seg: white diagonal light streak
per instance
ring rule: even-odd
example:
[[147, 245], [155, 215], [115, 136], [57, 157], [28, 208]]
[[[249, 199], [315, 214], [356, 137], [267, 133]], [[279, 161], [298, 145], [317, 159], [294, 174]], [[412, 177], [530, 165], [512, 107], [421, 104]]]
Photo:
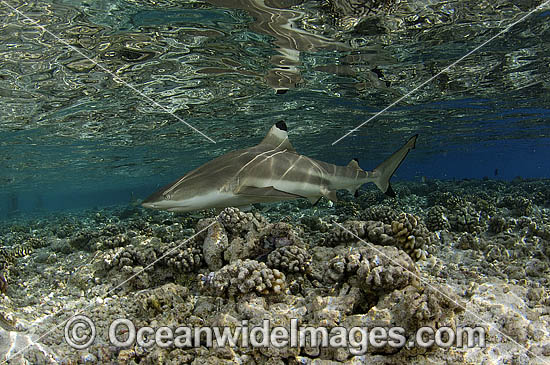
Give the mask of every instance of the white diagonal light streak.
[[211, 142], [216, 143], [213, 139], [202, 132], [182, 118], [178, 116], [164, 106], [160, 104], [142, 92], [132, 85], [123, 80], [113, 72], [105, 67], [101, 64], [88, 56], [84, 52], [73, 46], [67, 41], [48, 30], [45, 26], [38, 24], [38, 22], [11, 5], [6, 0], [0, 0], [0, 3], [6, 6], [13, 12], [20, 16], [30, 23], [30, 25], [38, 28], [83, 57], [92, 63], [97, 67], [106, 73], [112, 76], [113, 80], [122, 84], [127, 87], [156, 107], [175, 118]]
[[540, 360], [546, 364], [550, 364], [550, 361], [547, 360], [536, 354], [526, 347], [522, 345], [511, 337], [499, 330], [495, 328], [489, 323], [485, 321], [478, 315], [456, 301], [447, 294], [443, 292], [429, 283], [423, 278], [421, 276], [405, 267], [388, 256], [386, 253], [379, 249], [373, 244], [364, 240], [338, 222], [334, 221], [333, 223], [353, 236], [358, 240], [365, 244], [372, 249], [389, 260], [394, 264], [400, 267], [407, 272], [429, 287], [466, 312], [471, 315], [477, 320], [478, 320], [488, 328], [491, 327], [504, 338], [513, 343], [525, 349], [532, 356]]
[[[126, 283], [139, 275], [154, 265], [165, 257], [209, 228], [214, 224], [218, 222], [219, 214], [212, 223], [207, 226], [165, 253], [154, 261], [143, 268], [139, 271], [109, 290], [103, 295], [101, 297], [102, 299], [106, 297], [111, 293]], [[32, 343], [18, 350], [8, 357], [2, 360], [1, 364], [7, 363], [9, 360], [22, 353], [29, 348], [35, 343], [39, 343], [42, 339], [66, 324], [71, 319], [89, 310], [95, 306], [97, 302], [95, 300], [93, 303], [88, 305], [82, 309], [77, 311], [71, 316], [55, 326], [43, 334]], [[63, 308], [50, 316], [53, 317], [63, 310]]]

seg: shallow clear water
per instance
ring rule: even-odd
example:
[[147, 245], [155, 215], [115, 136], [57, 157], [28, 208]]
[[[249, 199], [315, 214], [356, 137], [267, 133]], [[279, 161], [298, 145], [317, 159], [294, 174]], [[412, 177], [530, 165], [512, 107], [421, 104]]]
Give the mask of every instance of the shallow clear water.
[[[373, 3], [372, 10], [352, 14], [344, 1], [213, 1], [72, 1], [8, 2], [0, 4], [0, 172], [2, 212], [15, 208], [25, 211], [118, 203], [140, 198], [193, 168], [225, 152], [257, 143], [276, 120], [286, 119], [292, 141], [299, 153], [341, 165], [358, 156], [362, 167], [370, 170], [414, 133], [420, 134], [417, 146], [397, 172], [395, 179], [444, 178], [481, 178], [548, 177], [550, 122], [549, 102], [550, 74], [550, 8], [548, 3], [450, 69], [445, 68], [539, 6], [543, 1], [455, 2], [412, 1]], [[332, 143], [404, 95], [400, 102], [340, 142]], [[407, 94], [443, 70], [441, 74], [411, 94]], [[212, 142], [189, 127], [188, 123], [217, 143]]]
[[[0, 0], [0, 362], [43, 364], [209, 363], [270, 364], [357, 363], [541, 364], [550, 361], [550, 146], [550, 0], [203, 0], [50, 0], [42, 1]], [[321, 190], [328, 198], [313, 204], [305, 198], [253, 206], [249, 213], [231, 207], [179, 213], [142, 208], [142, 199], [185, 173], [222, 154], [257, 144], [276, 121], [286, 120], [290, 139], [298, 153], [341, 166], [356, 157], [364, 170], [372, 169], [417, 133], [416, 149], [409, 154], [393, 177], [396, 198], [389, 198], [370, 183], [354, 194]], [[181, 348], [113, 343], [109, 324], [120, 318], [133, 319], [137, 325], [231, 328], [269, 318], [279, 326], [304, 325], [327, 329], [362, 330], [398, 326], [406, 329], [405, 348], [372, 346], [360, 357], [348, 347], [307, 344], [256, 348], [246, 345], [210, 347], [203, 337]], [[461, 330], [473, 326], [486, 329], [487, 337], [469, 345], [418, 347], [418, 330], [427, 326]], [[93, 324], [83, 328], [74, 315], [85, 314]], [[85, 339], [92, 336], [86, 346], [76, 346], [71, 340]], [[116, 330], [122, 338], [132, 331]]]

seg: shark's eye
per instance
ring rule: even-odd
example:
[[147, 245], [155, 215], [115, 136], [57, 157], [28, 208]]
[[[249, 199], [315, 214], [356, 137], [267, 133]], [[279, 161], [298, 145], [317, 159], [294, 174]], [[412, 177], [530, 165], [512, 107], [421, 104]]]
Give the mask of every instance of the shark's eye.
[[172, 194], [168, 193], [163, 195], [164, 199], [169, 200], [171, 200], [172, 196]]

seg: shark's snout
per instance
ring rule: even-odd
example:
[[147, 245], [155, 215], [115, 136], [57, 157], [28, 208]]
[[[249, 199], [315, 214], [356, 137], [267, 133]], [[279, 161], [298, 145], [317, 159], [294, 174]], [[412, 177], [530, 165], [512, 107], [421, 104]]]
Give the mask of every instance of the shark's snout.
[[181, 211], [185, 210], [186, 206], [182, 204], [182, 202], [175, 200], [171, 199], [165, 195], [165, 189], [153, 194], [142, 201], [141, 205], [145, 208], [154, 209], [158, 209], [172, 211]]
[[142, 201], [141, 205], [146, 208], [158, 209], [163, 201], [164, 201], [164, 197], [163, 195], [164, 189], [162, 189], [147, 197], [147, 198]]
[[143, 208], [147, 208], [154, 209], [155, 208], [155, 204], [150, 202], [145, 202], [145, 201], [141, 203], [141, 206], [145, 207]]
[[177, 206], [174, 202], [162, 200], [160, 201], [150, 201], [146, 200], [141, 203], [141, 204], [144, 208], [155, 209], [160, 209], [169, 210], [174, 207]]

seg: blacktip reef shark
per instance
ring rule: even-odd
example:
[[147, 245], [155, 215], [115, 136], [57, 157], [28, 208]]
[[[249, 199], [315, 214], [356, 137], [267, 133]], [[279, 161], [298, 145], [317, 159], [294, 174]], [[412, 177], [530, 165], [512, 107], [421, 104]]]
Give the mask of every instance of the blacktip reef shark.
[[399, 149], [372, 171], [363, 171], [355, 158], [346, 166], [338, 166], [313, 159], [297, 153], [289, 142], [286, 123], [281, 121], [273, 125], [263, 140], [257, 145], [246, 149], [230, 152], [206, 163], [155, 193], [143, 201], [142, 207], [180, 212], [200, 210], [210, 208], [245, 207], [255, 203], [271, 202], [301, 198], [305, 198], [315, 205], [323, 196], [332, 201], [337, 202], [336, 190], [346, 189], [357, 196], [357, 191], [364, 183], [373, 182], [385, 195], [396, 196], [388, 181], [412, 148], [413, 150], [418, 135], [413, 136]]

